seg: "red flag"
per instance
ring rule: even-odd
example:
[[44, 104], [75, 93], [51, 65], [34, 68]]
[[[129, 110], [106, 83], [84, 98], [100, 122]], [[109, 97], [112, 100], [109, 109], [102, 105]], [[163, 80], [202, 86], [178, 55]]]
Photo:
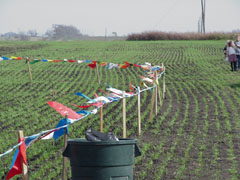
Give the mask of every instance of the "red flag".
[[68, 60], [68, 62], [72, 63], [73, 62], [77, 62], [74, 60]]
[[83, 106], [74, 104], [72, 102], [72, 105], [80, 108], [85, 108], [83, 109], [93, 106], [92, 104]]
[[124, 65], [120, 68], [124, 69], [130, 66], [130, 63], [126, 62], [125, 61], [125, 65]]
[[21, 60], [22, 58], [21, 57], [17, 57], [17, 60]]
[[103, 62], [102, 62], [101, 61], [100, 66], [105, 66], [109, 63]]
[[136, 67], [141, 67], [141, 65], [135, 64], [132, 65]]
[[109, 94], [107, 92], [101, 89], [99, 90], [105, 94]]
[[78, 119], [82, 117], [82, 116], [76, 113], [76, 112], [69, 108], [57, 102], [52, 101], [48, 101], [48, 104], [52, 107], [59, 113], [63, 116], [66, 116], [67, 115], [69, 119]]
[[135, 91], [134, 90], [132, 87], [132, 83], [131, 81], [129, 88], [131, 91]]
[[92, 64], [88, 64], [89, 67], [93, 69], [96, 67], [96, 63], [98, 62], [94, 61], [93, 60]]
[[55, 63], [61, 62], [63, 60], [54, 60]]
[[27, 165], [26, 148], [25, 144], [25, 140], [24, 137], [20, 139], [19, 138], [19, 142], [23, 142], [19, 147], [17, 157], [14, 156], [13, 162], [14, 160], [14, 162], [10, 170], [7, 175], [6, 179], [8, 180], [15, 176], [16, 175], [22, 174], [22, 164], [25, 163], [23, 164]]

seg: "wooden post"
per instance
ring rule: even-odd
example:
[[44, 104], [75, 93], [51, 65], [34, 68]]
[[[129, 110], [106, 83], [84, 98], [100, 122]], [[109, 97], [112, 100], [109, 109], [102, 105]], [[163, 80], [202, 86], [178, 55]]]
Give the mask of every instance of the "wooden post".
[[150, 121], [152, 121], [152, 117], [154, 106], [155, 99], [156, 89], [156, 85], [154, 88], [154, 91], [152, 95], [151, 107], [150, 112], [150, 118], [149, 116]]
[[[158, 82], [156, 81], [158, 81], [157, 76], [157, 72], [155, 72], [155, 79], [156, 77], [155, 82], [156, 88], [155, 92], [156, 90], [155, 95], [155, 114], [157, 117], [157, 100], [158, 98], [157, 95], [158, 97], [157, 93], [158, 85], [157, 87]], [[159, 96], [159, 98], [160, 98], [160, 97]]]
[[[64, 157], [63, 162], [63, 167], [62, 180], [66, 180], [67, 174], [67, 157]], [[67, 145], [67, 138], [68, 140], [67, 134], [67, 130], [68, 129], [64, 128], [65, 129], [64, 140], [64, 147], [63, 151], [66, 149]], [[65, 117], [66, 121], [68, 118], [67, 114]]]
[[123, 91], [123, 138], [126, 138], [126, 102], [125, 95], [125, 91]]
[[104, 106], [100, 107], [100, 132], [103, 132], [103, 107]]
[[[161, 92], [159, 84], [159, 81], [157, 77], [156, 82], [157, 89], [156, 93], [158, 94], [159, 102], [160, 108], [162, 105]], [[156, 101], [157, 103], [157, 98]], [[163, 64], [162, 65], [163, 67]]]
[[[27, 165], [25, 165], [22, 161], [22, 170], [23, 168], [22, 175], [22, 179], [24, 180], [28, 180], [28, 169]], [[20, 130], [19, 132], [18, 130], [18, 135], [20, 139], [24, 137], [24, 134], [22, 130]]]
[[140, 104], [141, 106], [140, 95], [140, 87], [138, 87], [138, 134], [140, 137], [141, 133], [141, 107]]
[[32, 81], [32, 75], [30, 65], [29, 61], [30, 63], [30, 60], [27, 56], [26, 58], [28, 69], [30, 80], [31, 83]]
[[161, 92], [160, 87], [158, 83], [157, 87], [158, 86], [157, 90], [158, 89], [159, 102], [161, 108], [162, 105], [161, 94]]
[[97, 73], [98, 83], [100, 86], [100, 77], [99, 73], [98, 64], [96, 64]]
[[164, 72], [163, 79], [163, 99], [165, 99], [166, 86], [165, 85], [165, 67], [163, 63], [162, 64]]

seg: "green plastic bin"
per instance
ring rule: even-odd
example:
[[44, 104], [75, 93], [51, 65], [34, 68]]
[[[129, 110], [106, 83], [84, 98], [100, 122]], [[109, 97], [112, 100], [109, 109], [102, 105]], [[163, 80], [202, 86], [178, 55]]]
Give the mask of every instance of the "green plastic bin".
[[78, 139], [70, 139], [64, 152], [63, 151], [63, 156], [68, 157], [70, 160], [72, 175], [72, 180], [133, 180], [133, 171], [134, 157], [142, 155], [137, 145], [137, 139], [119, 139], [119, 141], [108, 141], [94, 142], [90, 142], [85, 139]]

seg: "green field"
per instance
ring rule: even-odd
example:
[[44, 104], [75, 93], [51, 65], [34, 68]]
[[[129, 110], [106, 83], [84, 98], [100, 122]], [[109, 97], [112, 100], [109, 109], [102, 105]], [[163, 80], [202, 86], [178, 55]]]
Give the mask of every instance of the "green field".
[[[133, 42], [119, 41], [105, 42], [101, 41], [57, 42], [0, 42], [0, 54], [7, 57], [14, 56], [28, 56], [32, 58], [59, 59], [85, 59], [119, 63], [126, 61], [133, 63], [139, 63], [150, 62], [158, 64], [164, 63], [166, 67], [166, 99], [151, 123], [149, 117], [151, 102], [151, 91], [145, 92], [141, 95], [142, 135], [137, 137], [137, 97], [127, 99], [127, 137], [137, 138], [143, 155], [135, 159], [134, 179], [144, 180], [177, 179], [240, 179], [240, 72], [230, 72], [230, 65], [223, 60], [223, 47], [226, 41], [157, 41]], [[108, 70], [104, 67], [99, 67], [101, 84], [98, 85], [96, 72], [85, 64], [69, 63], [47, 63], [41, 62], [31, 65], [33, 81], [30, 85], [26, 61], [1, 61], [0, 69], [0, 154], [17, 144], [17, 130], [24, 130], [25, 137], [49, 129], [54, 128], [62, 117], [52, 108], [48, 106], [47, 101], [53, 100], [79, 111], [70, 103], [79, 104], [85, 103], [85, 99], [74, 95], [75, 92], [81, 92], [90, 97], [94, 97], [95, 91], [101, 96], [100, 88], [105, 89], [105, 82], [118, 89], [127, 90], [130, 82], [136, 85], [140, 83], [139, 75], [144, 73], [140, 68], [132, 67], [125, 69], [116, 69]], [[52, 140], [38, 142], [27, 149], [30, 179], [39, 180], [61, 179], [63, 138], [61, 137], [54, 145]], [[119, 101], [104, 107], [104, 132], [112, 131], [120, 138], [122, 134], [122, 103]], [[70, 126], [70, 138], [84, 137], [87, 129], [92, 127], [99, 131], [99, 114], [87, 116], [88, 117]], [[4, 179], [9, 169], [13, 154], [13, 152], [1, 158], [0, 163], [0, 179]], [[69, 164], [68, 176], [71, 177]]]

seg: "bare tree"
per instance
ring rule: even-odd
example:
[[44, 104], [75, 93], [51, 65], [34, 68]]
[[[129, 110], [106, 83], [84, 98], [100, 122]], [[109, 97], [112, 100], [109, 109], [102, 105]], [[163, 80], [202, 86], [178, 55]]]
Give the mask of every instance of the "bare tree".
[[24, 31], [20, 31], [18, 34], [19, 39], [24, 41], [29, 40], [29, 38], [25, 32]]
[[53, 27], [53, 31], [52, 38], [55, 39], [60, 39], [65, 40], [76, 39], [82, 36], [80, 32], [76, 27], [72, 26], [64, 25], [55, 24], [51, 27]]
[[53, 37], [54, 33], [52, 29], [48, 29], [45, 33], [45, 37], [48, 37], [50, 39]]
[[32, 37], [36, 37], [38, 33], [37, 32], [36, 30], [32, 29], [33, 30], [29, 30], [27, 33], [28, 35]]

